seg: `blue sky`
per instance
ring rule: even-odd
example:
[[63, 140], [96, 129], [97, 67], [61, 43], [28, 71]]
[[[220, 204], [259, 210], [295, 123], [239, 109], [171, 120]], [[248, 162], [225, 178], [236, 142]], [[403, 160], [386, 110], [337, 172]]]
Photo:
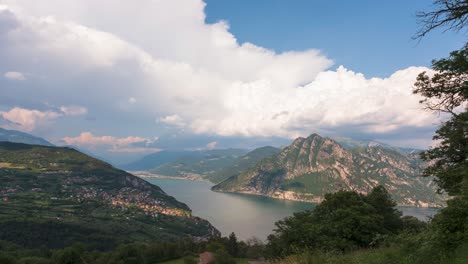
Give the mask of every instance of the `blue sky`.
[[232, 1], [226, 0], [207, 0], [206, 14], [208, 23], [220, 20], [227, 20], [230, 26], [230, 30], [237, 38], [239, 42], [252, 42], [258, 45], [279, 51], [302, 50], [313, 47], [322, 50], [326, 55], [334, 60], [336, 66], [343, 65], [352, 70], [364, 73], [366, 76], [379, 77], [385, 77], [400, 69], [415, 65], [430, 66], [432, 59], [444, 57], [451, 51], [460, 48], [466, 40], [466, 35], [450, 31], [436, 30], [420, 41], [411, 40], [418, 29], [415, 15], [417, 11], [431, 10], [431, 1], [416, 0], [412, 1], [403, 0], [387, 1], [357, 0], [359, 1], [320, 0], [316, 1], [300, 0], [287, 1], [283, 0], [259, 0], [255, 1], [243, 0]]
[[417, 30], [415, 12], [430, 8], [430, 1], [283, 1], [209, 0], [125, 1], [116, 5], [114, 0], [35, 0], [0, 0], [0, 126], [41, 136], [58, 145], [75, 145], [119, 164], [162, 149], [252, 148], [267, 145], [285, 145], [297, 137], [317, 133], [323, 135], [377, 140], [394, 145], [424, 148], [431, 144], [433, 132], [443, 118], [423, 110], [416, 95], [412, 95], [412, 85], [419, 72], [427, 71], [433, 58], [445, 57], [450, 51], [460, 48], [466, 40], [466, 32], [459, 33], [435, 31], [419, 42], [411, 39]]

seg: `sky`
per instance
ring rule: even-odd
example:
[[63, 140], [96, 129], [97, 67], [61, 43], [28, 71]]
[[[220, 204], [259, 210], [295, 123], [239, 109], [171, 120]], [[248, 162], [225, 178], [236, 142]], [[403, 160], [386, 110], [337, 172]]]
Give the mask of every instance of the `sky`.
[[251, 148], [268, 145], [285, 146], [294, 138], [316, 133], [326, 136], [376, 140], [399, 146], [426, 148], [431, 144], [431, 137], [443, 117], [423, 110], [418, 101], [422, 98], [412, 94], [412, 86], [417, 75], [423, 71], [430, 72], [431, 59], [445, 57], [450, 51], [460, 48], [466, 40], [466, 33], [436, 31], [419, 41], [411, 39], [418, 29], [415, 12], [432, 8], [429, 1], [295, 1], [161, 0], [121, 1], [109, 0], [0, 0], [0, 127], [19, 130], [43, 137], [57, 145], [73, 145], [117, 163], [124, 163], [146, 154], [162, 150], [176, 149]]

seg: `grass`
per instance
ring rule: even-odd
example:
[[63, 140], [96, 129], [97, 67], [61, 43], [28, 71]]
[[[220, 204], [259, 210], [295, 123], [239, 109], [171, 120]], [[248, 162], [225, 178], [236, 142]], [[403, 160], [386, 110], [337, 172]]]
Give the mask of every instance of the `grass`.
[[[184, 264], [184, 258], [180, 258], [178, 259], [172, 260], [164, 262], [161, 262], [161, 264]], [[236, 263], [239, 264], [246, 264], [248, 263], [248, 259], [246, 258], [235, 258]], [[198, 258], [196, 257], [193, 258], [198, 262]]]
[[447, 258], [437, 258], [437, 252], [432, 252], [427, 255], [421, 255], [420, 253], [412, 252], [410, 254], [404, 249], [397, 246], [360, 250], [344, 254], [337, 254], [317, 252], [305, 252], [300, 254], [289, 256], [283, 259], [267, 262], [270, 264], [397, 264], [437, 263], [444, 264], [455, 264], [468, 263], [468, 243], [459, 247], [452, 255]]

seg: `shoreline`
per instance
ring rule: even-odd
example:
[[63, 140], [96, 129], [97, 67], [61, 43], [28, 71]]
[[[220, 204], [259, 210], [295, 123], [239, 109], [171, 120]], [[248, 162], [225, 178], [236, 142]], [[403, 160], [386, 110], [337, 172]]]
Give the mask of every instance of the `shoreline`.
[[[249, 191], [234, 191], [216, 190], [212, 188], [215, 184], [206, 179], [202, 178], [200, 175], [194, 174], [187, 176], [171, 176], [156, 174], [146, 171], [126, 171], [138, 177], [143, 179], [148, 178], [167, 179], [189, 181], [209, 183], [212, 184], [210, 191], [221, 193], [227, 193], [259, 196], [266, 197], [279, 200], [288, 201], [309, 203], [313, 204], [317, 204], [323, 201], [323, 197], [314, 196], [309, 199], [297, 197], [296, 193], [275, 193], [278, 195], [272, 195]], [[403, 204], [397, 203], [397, 207], [417, 208], [421, 208], [440, 209], [446, 206], [422, 206], [407, 204]]]
[[[220, 193], [228, 193], [237, 194], [250, 195], [261, 196], [270, 198], [275, 199], [289, 201], [300, 202], [316, 204], [320, 203], [323, 199], [322, 197], [318, 197], [313, 200], [304, 199], [298, 198], [286, 198], [277, 196], [273, 196], [266, 194], [256, 192], [240, 191], [228, 191], [214, 190], [212, 187], [211, 190], [212, 191]], [[397, 203], [397, 207], [416, 208], [441, 209], [446, 207], [444, 206], [418, 206], [414, 205], [402, 204]]]
[[145, 178], [151, 179], [149, 178], [169, 179], [179, 180], [192, 181], [201, 182], [212, 183], [198, 175], [193, 175], [184, 177], [182, 176], [171, 176], [156, 174], [146, 171], [126, 171], [129, 173], [140, 178], [146, 179]]

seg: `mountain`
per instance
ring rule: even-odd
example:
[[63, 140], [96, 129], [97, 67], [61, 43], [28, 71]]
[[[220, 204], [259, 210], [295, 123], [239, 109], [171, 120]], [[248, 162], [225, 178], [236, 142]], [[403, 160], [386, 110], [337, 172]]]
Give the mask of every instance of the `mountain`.
[[12, 130], [8, 130], [1, 128], [0, 129], [0, 141], [14, 142], [17, 143], [31, 144], [48, 146], [52, 146], [54, 145], [42, 138], [31, 135], [23, 132]]
[[232, 177], [212, 187], [214, 191], [247, 193], [285, 199], [314, 202], [321, 202], [324, 194], [341, 190], [354, 190], [365, 194], [376, 185], [383, 185], [390, 193], [398, 204], [404, 206], [413, 206], [432, 207], [444, 205], [444, 198], [435, 194], [436, 187], [430, 178], [419, 177], [424, 164], [414, 155], [405, 155], [397, 151], [377, 145], [366, 146], [361, 148], [347, 149], [332, 139], [313, 134], [307, 138], [298, 138], [289, 146], [283, 149], [279, 154], [263, 159], [252, 168], [236, 176]]
[[24, 246], [35, 247], [43, 245], [52, 248], [64, 247], [76, 242], [82, 242], [94, 249], [109, 249], [123, 243], [139, 241], [171, 241], [189, 237], [203, 239], [220, 233], [205, 220], [192, 216], [190, 208], [185, 204], [168, 195], [158, 187], [122, 170], [117, 169], [106, 163], [83, 154], [71, 148], [53, 147], [5, 142], [0, 143], [0, 240], [8, 240]]
[[378, 146], [382, 148], [393, 150], [405, 155], [414, 153], [418, 153], [422, 151], [422, 150], [414, 148], [407, 148], [392, 146], [378, 141], [372, 140], [359, 140], [342, 137], [337, 137], [339, 138], [334, 138], [334, 140], [346, 149], [353, 150], [351, 149], [359, 148], [376, 147]]
[[232, 176], [237, 175], [253, 166], [262, 159], [268, 156], [279, 153], [280, 149], [268, 146], [256, 149], [246, 154], [247, 150], [241, 149], [221, 149], [201, 151], [164, 151], [151, 154], [140, 160], [123, 167], [128, 170], [133, 170], [136, 175], [143, 177], [151, 177], [155, 174], [159, 176], [184, 178], [198, 180], [208, 180], [214, 183], [218, 183]]
[[201, 178], [209, 179], [211, 175], [215, 174], [224, 168], [231, 165], [236, 160], [248, 151], [244, 149], [214, 149], [216, 150], [196, 151], [186, 153], [173, 161], [162, 164], [149, 170], [150, 172], [158, 175], [178, 177]]
[[280, 153], [281, 149], [269, 146], [258, 148], [234, 160], [229, 166], [225, 167], [218, 171], [207, 176], [207, 179], [214, 183], [218, 183], [223, 181], [233, 176], [239, 175], [244, 171], [256, 165], [260, 161], [265, 158]]
[[140, 171], [149, 170], [159, 166], [165, 163], [171, 162], [181, 157], [186, 155], [190, 155], [190, 153], [194, 153], [194, 151], [162, 151], [150, 154], [138, 160], [128, 164], [121, 166], [124, 169], [130, 171]]

